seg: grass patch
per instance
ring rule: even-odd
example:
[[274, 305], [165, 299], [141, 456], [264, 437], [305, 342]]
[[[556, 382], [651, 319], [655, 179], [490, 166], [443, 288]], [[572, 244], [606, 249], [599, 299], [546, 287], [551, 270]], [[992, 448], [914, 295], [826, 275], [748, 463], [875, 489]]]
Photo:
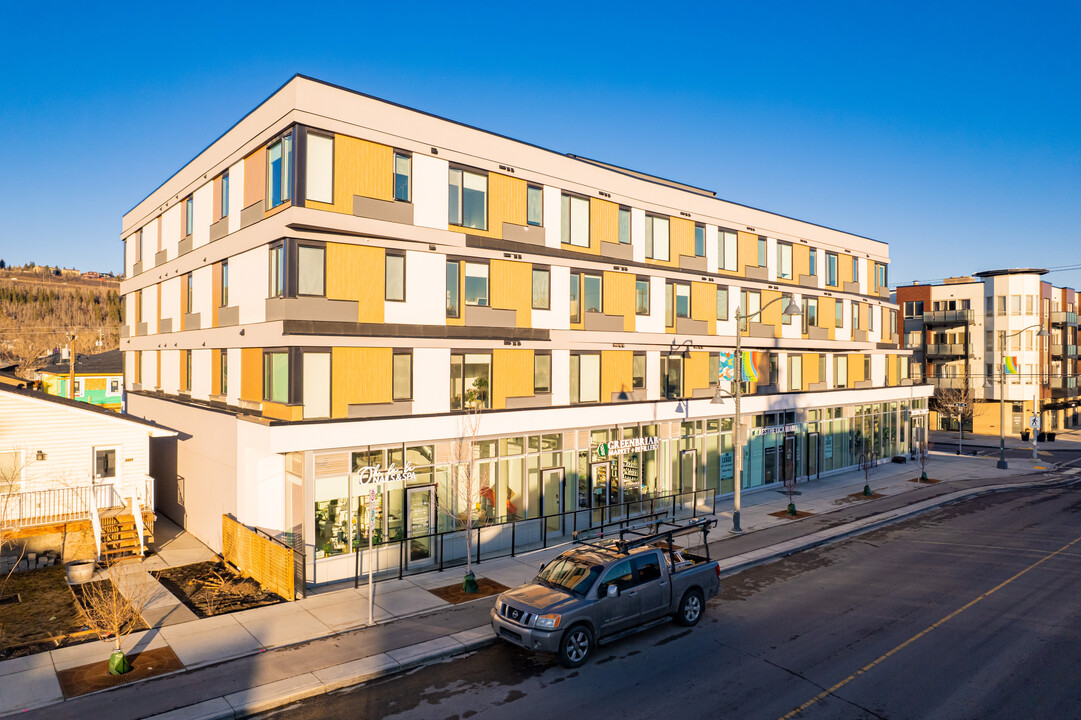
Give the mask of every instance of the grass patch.
[[93, 633], [79, 633], [85, 630], [85, 624], [74, 596], [66, 581], [65, 569], [62, 565], [22, 572], [13, 573], [5, 589], [5, 595], [19, 594], [21, 602], [10, 602], [0, 605], [0, 660], [18, 657], [93, 638]]
[[253, 579], [240, 576], [221, 561], [207, 561], [151, 572], [154, 577], [200, 618], [204, 618], [283, 602], [284, 598], [265, 590]]

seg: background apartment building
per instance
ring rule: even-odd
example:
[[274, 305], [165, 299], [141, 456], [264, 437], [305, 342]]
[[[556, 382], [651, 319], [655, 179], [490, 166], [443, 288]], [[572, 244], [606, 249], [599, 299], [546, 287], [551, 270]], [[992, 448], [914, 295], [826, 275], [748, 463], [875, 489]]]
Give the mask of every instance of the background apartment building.
[[[723, 201], [708, 191], [575, 156], [563, 155], [297, 75], [123, 217], [127, 411], [179, 429], [174, 486], [160, 489], [158, 506], [217, 549], [222, 512], [288, 537], [307, 552], [309, 581], [324, 582], [352, 574], [355, 548], [407, 539], [405, 563], [434, 563], [439, 547], [428, 534], [449, 529], [468, 511], [490, 525], [517, 519], [516, 532], [569, 532], [569, 522], [602, 522], [680, 492], [693, 499], [732, 491], [733, 402], [725, 395], [717, 403], [719, 353], [733, 349], [737, 306], [747, 318], [742, 339], [758, 374], [742, 404], [747, 433], [743, 487], [754, 488], [851, 467], [863, 452], [886, 457], [909, 449], [913, 425], [920, 426], [931, 389], [908, 381], [908, 351], [898, 348], [897, 310], [887, 288], [888, 247], [883, 243]], [[468, 409], [481, 406], [476, 454], [484, 494], [476, 508], [455, 505], [451, 467]], [[374, 496], [363, 478], [407, 463], [410, 471], [387, 476]], [[398, 564], [399, 548], [390, 544], [376, 562]], [[802, 310], [795, 318], [782, 312], [791, 302]]]
[[[948, 278], [940, 285], [908, 285], [896, 289], [896, 298], [903, 311], [904, 346], [913, 351], [913, 377], [921, 372], [937, 391], [930, 418], [934, 428], [956, 430], [962, 420], [967, 431], [998, 434], [1000, 430], [1000, 402], [1005, 402], [1005, 433], [1018, 434], [1029, 426], [1029, 418], [1037, 412], [1046, 431], [1078, 425], [1076, 291], [1041, 281], [1048, 270], [1025, 268], [984, 271], [969, 277]], [[974, 410], [960, 414], [942, 405], [968, 401]], [[1003, 374], [1004, 357], [1012, 358], [1007, 374]], [[1038, 336], [1042, 328], [1047, 337]]]

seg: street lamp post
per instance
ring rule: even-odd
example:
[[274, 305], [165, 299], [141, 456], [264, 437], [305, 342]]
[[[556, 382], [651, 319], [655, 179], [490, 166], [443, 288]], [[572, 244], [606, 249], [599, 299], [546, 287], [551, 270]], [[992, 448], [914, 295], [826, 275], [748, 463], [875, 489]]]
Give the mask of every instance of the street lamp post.
[[[733, 478], [734, 482], [733, 503], [733, 526], [730, 532], [741, 533], [742, 529], [740, 525], [742, 468], [742, 425], [741, 408], [742, 386], [742, 348], [741, 343], [742, 321], [758, 316], [773, 303], [783, 299], [783, 296], [774, 299], [755, 312], [743, 317], [741, 307], [735, 308], [735, 355], [733, 363], [733, 373], [732, 388], [729, 393], [734, 401], [734, 451]], [[788, 306], [782, 311], [782, 315], [791, 317], [801, 315], [801, 310], [791, 299]], [[718, 389], [711, 403], [718, 404], [722, 402], [720, 384], [718, 380]]]
[[[1008, 469], [1005, 451], [1005, 387], [1006, 363], [1005, 359], [1006, 341], [1010, 338], [1018, 336], [1026, 331], [1036, 327], [1041, 327], [1035, 337], [1044, 338], [1049, 336], [1048, 332], [1038, 323], [1021, 329], [1016, 332], [1003, 337], [1002, 360], [999, 368], [1000, 372], [1000, 457], [997, 464], [997, 469]], [[1037, 443], [1036, 432], [1037, 428], [1033, 428], [1033, 443], [1034, 447], [1033, 460], [1037, 461]], [[1034, 411], [1038, 413], [1039, 382], [1037, 382], [1036, 397]]]

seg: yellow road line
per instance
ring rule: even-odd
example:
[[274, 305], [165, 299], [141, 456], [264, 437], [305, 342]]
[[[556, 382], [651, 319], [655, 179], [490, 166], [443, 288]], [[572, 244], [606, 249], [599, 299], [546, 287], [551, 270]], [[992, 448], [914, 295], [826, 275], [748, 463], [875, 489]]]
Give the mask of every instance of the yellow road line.
[[851, 675], [807, 701], [780, 718], [780, 720], [789, 720], [811, 706], [827, 697], [903, 649], [976, 604], [1050, 559], [1062, 553], [1081, 541], [1080, 536], [1057, 550], [1045, 556], [1008, 579], [959, 608], [869, 663]]

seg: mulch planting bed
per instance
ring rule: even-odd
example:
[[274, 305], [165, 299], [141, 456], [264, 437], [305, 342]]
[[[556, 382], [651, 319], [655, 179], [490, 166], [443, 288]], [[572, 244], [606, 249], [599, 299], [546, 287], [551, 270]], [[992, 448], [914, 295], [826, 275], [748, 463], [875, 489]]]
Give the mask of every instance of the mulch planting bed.
[[285, 602], [283, 598], [273, 593], [265, 591], [255, 580], [241, 576], [220, 561], [206, 561], [155, 571], [151, 574], [200, 618], [203, 618]]
[[883, 494], [873, 491], [871, 495], [865, 495], [862, 491], [848, 494], [845, 498], [851, 501], [857, 501], [879, 499], [887, 496]]
[[77, 696], [178, 670], [184, 669], [183, 665], [170, 647], [166, 646], [127, 655], [128, 659], [132, 666], [132, 670], [122, 675], [110, 675], [108, 671], [108, 654], [112, 650], [103, 650], [104, 659], [98, 662], [58, 671], [57, 676], [64, 696], [69, 699]]
[[909, 480], [909, 482], [917, 483], [922, 484], [935, 484], [940, 482], [939, 480], [930, 478], [923, 480], [916, 478]]
[[474, 593], [469, 593], [464, 590], [461, 583], [431, 589], [428, 591], [453, 605], [488, 596], [496, 595], [510, 588], [488, 578], [477, 578], [478, 592]]
[[811, 516], [815, 514], [807, 511], [797, 511], [795, 515], [791, 514], [786, 510], [769, 513], [769, 515], [775, 517], [783, 519], [797, 519]]
[[20, 601], [0, 604], [0, 660], [23, 656], [95, 638], [93, 633], [85, 632], [85, 624], [74, 596], [66, 581], [65, 570], [62, 565], [23, 572], [13, 573], [4, 590], [5, 595], [18, 595]]

